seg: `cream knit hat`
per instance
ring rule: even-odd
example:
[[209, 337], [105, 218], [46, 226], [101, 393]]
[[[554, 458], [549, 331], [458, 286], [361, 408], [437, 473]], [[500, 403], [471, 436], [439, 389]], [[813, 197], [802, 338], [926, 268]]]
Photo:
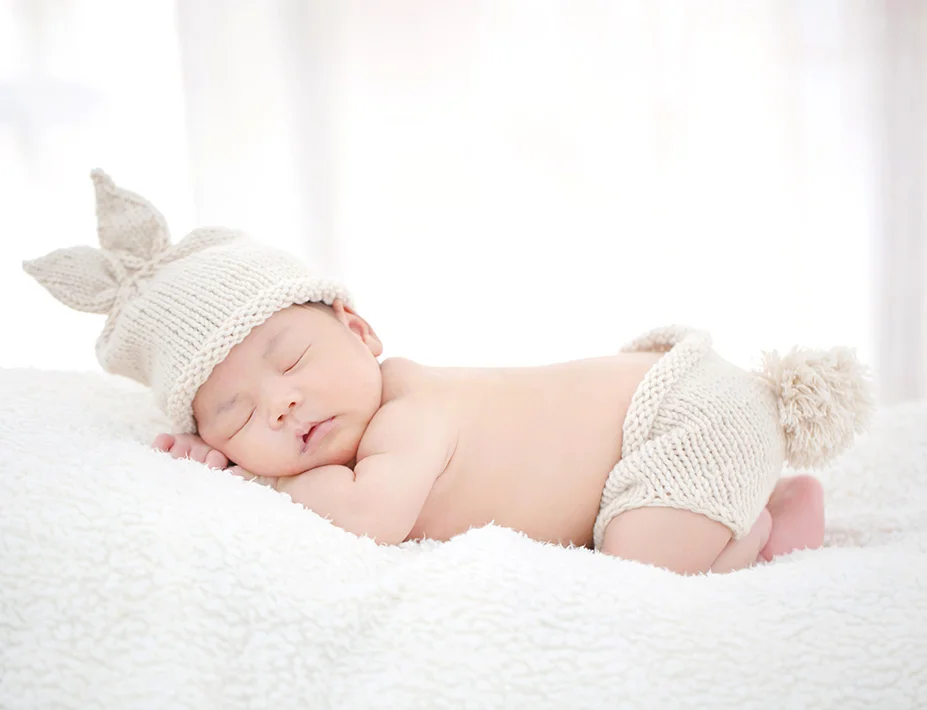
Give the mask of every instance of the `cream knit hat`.
[[196, 426], [191, 407], [195, 394], [214, 369], [248, 333], [278, 311], [296, 303], [323, 302], [329, 305], [338, 297], [351, 306], [351, 296], [341, 284], [313, 273], [293, 255], [264, 247], [237, 231], [218, 228], [198, 228], [172, 246], [166, 223], [159, 211], [142, 197], [116, 186], [100, 169], [91, 172], [95, 188], [100, 249], [87, 246], [64, 248], [23, 264], [24, 269], [61, 302], [79, 311], [107, 314], [106, 324], [96, 343], [96, 355], [105, 371], [130, 378], [151, 387], [156, 401], [178, 432], [195, 432]]

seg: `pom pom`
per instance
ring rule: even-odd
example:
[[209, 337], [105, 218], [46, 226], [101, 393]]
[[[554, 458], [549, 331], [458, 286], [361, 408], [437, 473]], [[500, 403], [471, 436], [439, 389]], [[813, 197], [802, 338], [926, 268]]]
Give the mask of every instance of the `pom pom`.
[[794, 467], [807, 468], [822, 466], [838, 456], [850, 447], [856, 435], [865, 430], [874, 408], [874, 399], [867, 369], [859, 363], [853, 351], [848, 348], [834, 348], [826, 351], [794, 349], [784, 356], [773, 353], [764, 355], [764, 375], [773, 387], [778, 397], [780, 422], [786, 435], [788, 463]]

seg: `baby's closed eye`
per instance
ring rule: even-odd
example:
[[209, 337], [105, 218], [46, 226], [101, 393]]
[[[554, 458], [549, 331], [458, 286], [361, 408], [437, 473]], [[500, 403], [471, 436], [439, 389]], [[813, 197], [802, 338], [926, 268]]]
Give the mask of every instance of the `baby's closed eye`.
[[243, 419], [240, 425], [236, 427], [233, 431], [228, 437], [230, 439], [235, 436], [243, 430], [250, 422], [254, 416], [256, 409], [252, 408], [248, 414], [246, 418]]
[[303, 359], [303, 358], [308, 351], [310, 346], [307, 346], [296, 358], [294, 361], [291, 357], [290, 360], [291, 364], [284, 369], [284, 374], [288, 373], [297, 367], [297, 366]]

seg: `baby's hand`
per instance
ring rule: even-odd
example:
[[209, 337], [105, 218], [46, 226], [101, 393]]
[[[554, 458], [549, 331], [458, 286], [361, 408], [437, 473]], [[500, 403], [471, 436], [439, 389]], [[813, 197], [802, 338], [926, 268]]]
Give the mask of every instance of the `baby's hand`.
[[223, 469], [228, 466], [229, 460], [222, 452], [209, 446], [198, 436], [194, 434], [181, 434], [177, 435], [161, 434], [156, 437], [152, 445], [154, 449], [169, 453], [174, 458], [189, 458], [213, 468]]

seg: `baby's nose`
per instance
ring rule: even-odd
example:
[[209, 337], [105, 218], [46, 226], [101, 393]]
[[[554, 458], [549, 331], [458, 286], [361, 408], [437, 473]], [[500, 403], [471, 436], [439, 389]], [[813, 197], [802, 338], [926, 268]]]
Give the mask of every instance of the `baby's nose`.
[[294, 410], [296, 405], [295, 401], [290, 400], [287, 405], [285, 409], [278, 415], [278, 421], [281, 421], [287, 416]]
[[278, 424], [282, 424], [295, 410], [300, 405], [301, 401], [298, 395], [294, 393], [287, 395], [281, 402], [280, 405], [277, 409], [277, 415], [275, 421]]

